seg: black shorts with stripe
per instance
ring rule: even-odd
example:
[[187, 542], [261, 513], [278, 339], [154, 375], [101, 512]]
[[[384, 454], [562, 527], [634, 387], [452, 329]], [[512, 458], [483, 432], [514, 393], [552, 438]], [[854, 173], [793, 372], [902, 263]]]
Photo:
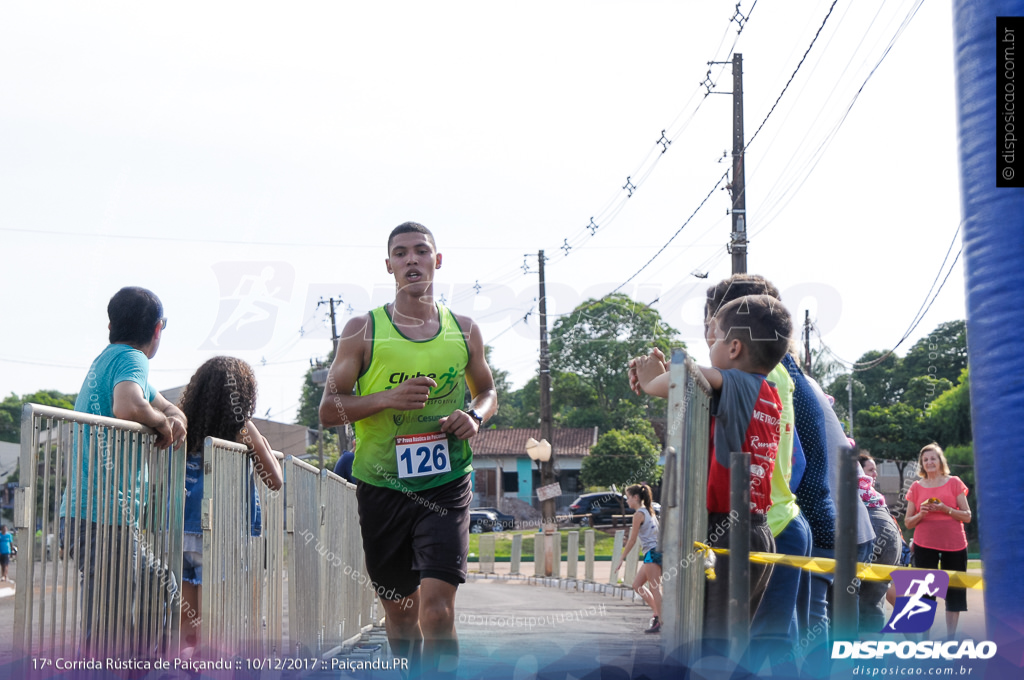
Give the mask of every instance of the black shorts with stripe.
[[466, 580], [470, 521], [469, 508], [472, 497], [471, 479], [469, 473], [461, 478], [435, 488], [414, 492], [407, 492], [358, 482], [356, 491], [367, 573], [373, 582], [373, 587], [382, 599], [397, 600], [416, 592], [422, 578], [435, 578], [457, 586]]

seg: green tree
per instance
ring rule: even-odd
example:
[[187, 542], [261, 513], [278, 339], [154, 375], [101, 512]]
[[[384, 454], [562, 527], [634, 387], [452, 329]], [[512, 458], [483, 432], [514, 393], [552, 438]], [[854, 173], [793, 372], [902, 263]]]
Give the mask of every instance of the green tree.
[[859, 447], [869, 450], [874, 457], [895, 460], [900, 469], [901, 476], [907, 462], [916, 460], [917, 455], [926, 438], [923, 411], [908, 404], [898, 403], [887, 406], [872, 406], [855, 414], [855, 437]]
[[[557, 372], [552, 375], [552, 419], [554, 427], [565, 428], [592, 428], [596, 426], [605, 431], [612, 429], [633, 429], [630, 424], [636, 419], [646, 420], [649, 406], [636, 400], [622, 400], [613, 406], [608, 415], [599, 405], [595, 391], [576, 374]], [[500, 410], [504, 410], [506, 402], [511, 400], [514, 418], [508, 427], [519, 428], [538, 428], [540, 422], [538, 377], [533, 377], [521, 388], [511, 393], [507, 400], [501, 403]], [[655, 406], [653, 412], [663, 412], [664, 408]], [[650, 400], [664, 404], [664, 399]]]
[[927, 376], [937, 379], [944, 379], [954, 384], [959, 380], [961, 373], [967, 366], [966, 324], [964, 320], [940, 323], [933, 331], [913, 345], [904, 358], [902, 368], [905, 382], [917, 376]]
[[39, 390], [34, 393], [25, 395], [20, 398], [13, 392], [0, 403], [0, 441], [13, 442], [20, 442], [21, 417], [22, 407], [27, 403], [34, 403], [47, 406], [72, 410], [77, 396], [76, 394], [67, 394], [54, 390]]
[[16, 442], [20, 441], [20, 415], [22, 403], [20, 399], [13, 393], [0, 402], [0, 441], [12, 442]]
[[923, 410], [927, 410], [932, 401], [939, 395], [954, 387], [954, 383], [945, 378], [935, 378], [930, 375], [920, 375], [910, 379], [905, 390], [901, 401]]
[[[866, 369], [855, 371], [853, 375], [853, 410], [855, 414], [872, 406], [886, 406], [899, 402], [906, 383], [900, 384], [899, 380], [902, 374], [901, 360], [896, 354], [888, 354], [887, 350], [882, 351], [872, 350], [862, 355], [856, 363], [862, 365], [877, 361], [878, 364]], [[835, 378], [827, 387], [826, 392], [834, 396], [845, 413], [847, 410], [849, 373], [844, 373]]]
[[832, 356], [821, 349], [815, 350], [811, 349], [811, 355], [812, 359], [811, 366], [811, 376], [821, 385], [829, 385], [841, 375], [844, 375], [844, 368], [842, 364], [828, 357]]
[[[494, 382], [499, 404], [498, 412], [487, 421], [487, 428], [493, 428], [502, 429], [515, 427], [520, 418], [520, 406], [513, 396], [516, 391], [509, 382], [509, 372], [495, 366], [491, 358], [492, 354], [492, 347], [485, 344], [485, 358], [490, 368]], [[467, 404], [470, 396], [467, 388]]]
[[592, 448], [590, 454], [583, 458], [580, 479], [585, 486], [607, 487], [615, 484], [621, 487], [630, 484], [642, 482], [654, 484], [660, 479], [661, 471], [658, 465], [659, 448], [648, 438], [648, 432], [637, 433], [620, 430], [610, 430], [599, 437], [598, 441]]
[[315, 429], [319, 427], [319, 408], [324, 389], [323, 385], [316, 384], [313, 380], [314, 371], [329, 367], [334, 357], [333, 348], [324, 362], [318, 362], [319, 365], [312, 366], [305, 372], [301, 390], [299, 406], [294, 423]]
[[656, 449], [660, 450], [662, 444], [657, 435], [654, 427], [649, 420], [642, 416], [634, 416], [626, 419], [622, 427], [617, 429], [622, 429], [634, 434], [637, 434], [646, 437]]
[[825, 388], [825, 392], [836, 399], [832, 409], [847, 428], [849, 424], [849, 391], [852, 386], [854, 410], [856, 414], [858, 405], [863, 408], [870, 406], [865, 387], [858, 379], [859, 374], [855, 373], [851, 387], [848, 374], [843, 374], [837, 378]]
[[[939, 324], [931, 333], [914, 344], [903, 358], [883, 350], [873, 350], [861, 355], [858, 365], [879, 362], [870, 368], [860, 368], [853, 373], [853, 410], [855, 414], [874, 406], [889, 406], [899, 402], [925, 410], [934, 397], [955, 385], [966, 366], [967, 357], [965, 321], [959, 320]], [[843, 373], [831, 381], [820, 381], [837, 400], [836, 409], [841, 418], [848, 419], [848, 390], [849, 373]]]
[[[336, 463], [340, 456], [338, 437], [335, 433], [329, 430], [324, 430], [324, 465], [323, 469], [333, 470]], [[310, 462], [315, 465], [319, 464], [319, 444], [315, 443], [307, 447], [306, 454], [311, 457]]]
[[972, 440], [969, 383], [969, 371], [965, 367], [961, 372], [957, 385], [948, 389], [935, 397], [928, 407], [926, 422], [927, 435], [944, 446], [961, 445], [970, 445]]
[[[540, 422], [539, 399], [538, 376], [532, 376], [523, 387], [510, 393], [507, 399], [512, 405], [511, 423], [507, 427], [516, 428], [538, 428]], [[505, 403], [499, 400], [499, 412], [505, 409]]]
[[[564, 421], [578, 427], [596, 425], [604, 429], [615, 427], [614, 423], [622, 423], [636, 413], [635, 404], [646, 409], [646, 402], [631, 391], [628, 384], [628, 359], [657, 346], [668, 356], [673, 348], [684, 348], [685, 344], [676, 339], [678, 331], [665, 324], [656, 310], [623, 294], [612, 294], [599, 300], [591, 299], [580, 305], [568, 315], [559, 319], [552, 328], [550, 348], [552, 370], [562, 375], [556, 382], [564, 382], [573, 395], [572, 401], [559, 401], [559, 411]], [[622, 408], [624, 413], [616, 414]]]
[[[572, 373], [552, 371], [551, 400], [552, 420], [555, 427], [566, 427], [577, 428], [598, 426], [605, 430], [614, 427], [605, 415], [599, 404], [595, 391], [577, 375]], [[514, 422], [509, 427], [524, 428], [538, 428], [540, 423], [539, 392], [539, 378], [534, 376], [521, 388], [513, 392], [510, 397], [516, 410]]]

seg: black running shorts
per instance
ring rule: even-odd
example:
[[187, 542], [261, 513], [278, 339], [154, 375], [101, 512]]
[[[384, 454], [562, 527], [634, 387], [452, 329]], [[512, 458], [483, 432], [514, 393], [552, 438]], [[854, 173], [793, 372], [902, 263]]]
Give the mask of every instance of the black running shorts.
[[384, 600], [399, 600], [416, 592], [422, 578], [436, 578], [456, 586], [465, 582], [467, 571], [466, 561], [468, 550], [470, 517], [469, 508], [472, 497], [471, 478], [468, 474], [463, 477], [438, 487], [416, 492], [405, 492], [358, 482], [356, 492], [367, 572], [378, 595]]

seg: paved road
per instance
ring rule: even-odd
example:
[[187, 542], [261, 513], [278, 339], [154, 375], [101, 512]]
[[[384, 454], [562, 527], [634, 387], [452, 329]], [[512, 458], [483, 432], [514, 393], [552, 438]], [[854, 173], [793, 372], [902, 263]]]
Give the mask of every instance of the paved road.
[[[602, 677], [674, 677], [670, 670], [661, 667], [660, 636], [643, 634], [651, 613], [641, 601], [632, 602], [629, 590], [622, 596], [554, 587], [547, 587], [522, 579], [471, 577], [471, 581], [459, 588], [456, 605], [461, 651], [459, 678], [529, 678], [543, 668], [550, 677], [587, 677], [596, 672]], [[981, 591], [968, 591], [969, 611], [961, 617], [959, 637], [985, 640], [983, 599]], [[937, 639], [945, 633], [941, 614], [937, 619], [932, 635]], [[598, 578], [607, 581], [611, 564], [599, 564]], [[386, 655], [386, 640], [377, 632], [371, 644], [383, 646]], [[502, 576], [507, 575], [508, 563], [495, 565]], [[883, 637], [864, 634], [863, 639]]]
[[459, 588], [456, 607], [462, 655], [459, 677], [532, 677], [541, 667], [579, 677], [600, 668], [621, 668], [627, 677], [637, 677], [645, 669], [658, 666], [661, 658], [659, 636], [642, 633], [650, 621], [650, 609], [640, 601], [633, 603], [628, 595], [624, 598], [600, 594], [533, 585], [521, 580], [476, 579]]
[[[641, 601], [632, 602], [628, 590], [623, 597], [534, 584], [526, 580], [475, 576], [459, 589], [456, 603], [457, 623], [462, 651], [459, 678], [530, 678], [543, 668], [551, 672], [551, 677], [582, 678], [601, 669], [601, 677], [665, 677], [659, 672], [660, 648], [659, 635], [646, 635], [642, 632], [649, 622], [650, 611]], [[11, 590], [0, 585], [0, 670], [12, 659], [10, 647], [13, 635], [13, 597], [2, 597]], [[969, 591], [969, 612], [961, 618], [961, 636], [984, 641], [983, 601], [980, 591]], [[388, 653], [382, 633], [370, 635], [371, 645], [382, 645], [374, 656]], [[597, 578], [607, 581], [610, 563], [599, 563]], [[376, 671], [372, 677], [399, 678], [396, 672]], [[944, 626], [940, 615], [932, 635], [941, 636]], [[497, 570], [507, 573], [508, 565], [498, 563]], [[357, 673], [355, 677], [371, 677], [364, 673]]]

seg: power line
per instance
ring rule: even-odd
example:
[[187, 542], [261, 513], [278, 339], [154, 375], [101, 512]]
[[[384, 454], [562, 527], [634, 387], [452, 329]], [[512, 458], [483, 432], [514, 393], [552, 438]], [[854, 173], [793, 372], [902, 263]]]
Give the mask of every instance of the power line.
[[747, 142], [744, 149], [748, 148], [769, 119], [806, 59], [818, 38], [824, 28], [836, 5], [839, 0], [834, 0], [822, 23], [800, 61], [766, 116], [757, 129]]
[[[556, 264], [593, 239], [599, 230], [614, 221], [626, 206], [629, 200], [644, 184], [673, 143], [680, 138], [694, 118], [713, 89], [715, 81], [711, 79], [711, 69], [702, 85], [707, 89], [689, 116], [678, 129], [674, 129], [693, 99], [701, 93], [699, 87], [689, 98], [681, 111], [667, 128], [661, 130], [661, 134], [652, 144], [643, 160], [626, 178], [624, 184], [618, 188], [601, 210], [590, 217], [588, 223], [572, 235], [563, 239], [563, 245], [549, 250], [554, 253], [561, 249], [562, 253], [549, 258], [550, 264]], [[727, 53], [731, 55], [757, 4], [756, 0], [745, 16], [740, 10], [741, 2], [736, 3], [735, 10], [724, 33], [711, 63], [720, 63], [717, 53], [725, 42], [729, 25], [737, 24], [736, 36]], [[454, 296], [453, 302], [469, 298], [470, 294], [466, 291], [461, 295]], [[719, 77], [724, 69], [724, 64], [719, 70]], [[488, 285], [500, 285], [500, 281]], [[524, 274], [529, 272], [524, 266]]]
[[[834, 0], [829, 10], [800, 61], [773, 105], [756, 131], [746, 143], [745, 148], [749, 146], [770, 117], [797, 74], [824, 28], [838, 1]], [[620, 290], [637, 276], [659, 256], [693, 218], [714, 191], [728, 175], [727, 171], [685, 222], [667, 242], [636, 272], [611, 292], [614, 293]], [[625, 206], [625, 201], [635, 193], [654, 168], [653, 164], [635, 184], [631, 180], [633, 175], [627, 176], [627, 184], [622, 188], [628, 192], [624, 199], [619, 193], [619, 201], [612, 218]], [[670, 144], [681, 134], [682, 130], [669, 141], [666, 137], [664, 129], [661, 136], [655, 144], [655, 150], [660, 144], [662, 148], [655, 158], [655, 164], [668, 149]], [[737, 40], [756, 4], [756, 0], [746, 18], [739, 12], [740, 2], [736, 6], [736, 12], [729, 22], [736, 21], [740, 27], [737, 32]], [[565, 239], [563, 249], [564, 255], [553, 262], [553, 264], [569, 256], [575, 244]], [[590, 231], [590, 239], [595, 235], [598, 228], [594, 217], [591, 217], [590, 225], [582, 231]], [[708, 71], [705, 99], [711, 94], [714, 86]], [[735, 40], [730, 50], [730, 55], [737, 44]], [[694, 113], [699, 109], [704, 100], [702, 99]], [[500, 335], [511, 329], [504, 330]]]
[[[682, 225], [675, 232], [643, 266], [621, 284], [600, 299], [592, 304], [597, 304], [607, 297], [617, 292], [628, 284], [656, 259], [672, 242], [692, 220], [718, 188], [728, 175], [728, 170], [719, 179]], [[493, 342], [519, 324], [524, 322], [531, 312], [527, 312], [525, 316], [512, 323], [509, 327], [490, 339]], [[548, 314], [552, 317], [561, 317], [568, 316], [582, 310], [578, 308], [568, 312], [557, 314]]]
[[728, 171], [719, 178], [716, 183], [681, 226], [676, 231], [643, 266], [632, 275], [628, 279], [611, 291], [611, 293], [617, 292], [631, 281], [656, 259], [692, 220], [718, 188], [728, 175]]
[[[961, 222], [958, 226], [941, 264], [939, 270], [928, 291], [922, 304], [905, 333], [892, 348], [888, 350], [881, 356], [867, 362], [850, 362], [838, 356], [823, 340], [818, 327], [814, 327], [822, 348], [826, 351], [840, 363], [851, 369], [851, 372], [860, 372], [872, 369], [885, 361], [914, 331], [925, 317], [947, 281], [955, 266], [962, 252], [962, 248], [958, 251], [943, 278], [942, 273], [962, 226]], [[940, 276], [943, 281], [938, 285]]]
[[[922, 0], [918, 0], [904, 18], [898, 29], [890, 39], [888, 44], [883, 53], [863, 82], [848, 106], [842, 117], [835, 126], [826, 140], [820, 145], [816, 154], [817, 158], [814, 163], [816, 165], [828, 143], [832, 140], [845, 121], [848, 115], [867, 83], [889, 53], [897, 40], [901, 36], [921, 5]], [[819, 27], [796, 67], [771, 108], [751, 138], [747, 141], [746, 146], [749, 146], [753, 140], [764, 127], [783, 97], [791, 86], [794, 81], [797, 74], [801, 69], [814, 46], [818, 40], [834, 11], [837, 2], [833, 2]], [[708, 269], [727, 255], [724, 247], [722, 250], [713, 254], [704, 261], [705, 265], [703, 269]], [[619, 290], [631, 281], [653, 261], [664, 248], [664, 245], [655, 256], [636, 273], [625, 282], [616, 288], [615, 291]], [[900, 342], [903, 342], [913, 331], [924, 317], [918, 317], [912, 324], [906, 335]], [[707, 89], [712, 89], [714, 81], [711, 78], [711, 72], [709, 69], [707, 82], [712, 86]], [[625, 203], [625, 199], [621, 199], [617, 210], [621, 210]], [[761, 233], [768, 225], [764, 224], [754, 235]], [[930, 309], [931, 302], [934, 302], [934, 296], [929, 303], [926, 295], [925, 302]], [[639, 175], [642, 179], [647, 176], [641, 173], [634, 173], [633, 177]], [[499, 336], [512, 329], [510, 328], [505, 329]], [[565, 316], [574, 312], [569, 312], [558, 316]], [[666, 143], [662, 151], [667, 150], [668, 146]], [[647, 304], [652, 305], [658, 300], [657, 299]], [[800, 183], [802, 185], [806, 179], [806, 175]], [[952, 269], [952, 264], [950, 271], [946, 273], [947, 278]], [[693, 113], [694, 115], [699, 110], [699, 106]], [[633, 182], [638, 186], [642, 182]], [[663, 154], [659, 151], [658, 155], [659, 157]], [[844, 362], [850, 365], [854, 365], [850, 362]], [[570, 253], [566, 252], [566, 258]], [[593, 224], [593, 217], [590, 223]], [[662, 137], [665, 138], [664, 131]], [[658, 151], [657, 146], [654, 151]], [[698, 270], [702, 269], [699, 265]], [[734, 41], [733, 49], [736, 43]], [[677, 137], [674, 135], [673, 140]], [[937, 298], [938, 292], [935, 293]]]
[[[835, 139], [869, 81], [888, 55], [897, 41], [905, 31], [921, 6], [923, 0], [917, 0], [890, 39], [885, 49], [850, 100], [839, 119], [811, 155], [809, 160], [804, 164], [804, 169], [796, 170], [798, 177], [781, 189], [775, 189], [781, 181], [781, 176], [770, 189], [765, 200], [765, 212], [775, 212], [761, 223], [761, 227], [750, 236], [752, 238], [763, 232], [774, 220], [804, 184], [823, 157], [826, 150]], [[802, 146], [806, 140], [806, 138], [797, 146]], [[779, 193], [776, 199], [774, 193]]]

